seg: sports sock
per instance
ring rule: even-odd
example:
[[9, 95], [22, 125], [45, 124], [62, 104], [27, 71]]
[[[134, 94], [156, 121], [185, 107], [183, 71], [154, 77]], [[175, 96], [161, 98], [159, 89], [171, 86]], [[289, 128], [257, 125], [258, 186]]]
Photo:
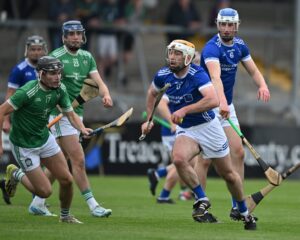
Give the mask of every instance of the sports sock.
[[70, 213], [69, 208], [61, 208], [61, 212], [60, 215], [61, 217], [65, 217], [69, 216]]
[[88, 189], [82, 192], [81, 193], [88, 205], [90, 209], [91, 210], [92, 210], [96, 207], [100, 205], [98, 203], [95, 199], [93, 195], [93, 194], [90, 189]]
[[163, 190], [162, 190], [160, 195], [159, 198], [164, 198], [165, 199], [169, 198], [170, 193], [171, 192], [163, 188]]
[[202, 199], [207, 198], [205, 193], [200, 185], [199, 185], [193, 189], [191, 190], [195, 193], [196, 199]]
[[37, 196], [35, 196], [32, 201], [31, 204], [31, 205], [40, 206], [44, 206], [45, 205], [45, 201], [46, 199], [45, 198], [41, 198]]
[[21, 180], [23, 176], [24, 178], [25, 173], [21, 170], [23, 169], [19, 169], [13, 172], [13, 176], [19, 183]]
[[237, 202], [233, 197], [232, 199], [232, 208], [236, 209], [237, 207]]
[[161, 168], [158, 168], [155, 172], [159, 178], [164, 177], [167, 175], [167, 168], [165, 167]]
[[244, 201], [237, 201], [238, 209], [241, 215], [246, 216], [249, 214], [246, 204], [247, 203], [243, 200]]

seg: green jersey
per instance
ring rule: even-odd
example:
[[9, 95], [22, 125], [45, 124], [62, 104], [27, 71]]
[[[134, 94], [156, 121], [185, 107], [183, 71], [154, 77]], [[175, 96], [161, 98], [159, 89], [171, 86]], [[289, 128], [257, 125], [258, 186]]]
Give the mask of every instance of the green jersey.
[[[76, 54], [73, 54], [68, 51], [64, 45], [50, 53], [50, 55], [59, 59], [63, 63], [64, 67], [62, 74], [62, 83], [66, 86], [71, 102], [79, 95], [85, 79], [88, 78], [89, 74], [98, 71], [96, 65], [95, 61], [93, 57], [90, 52], [80, 49], [78, 50]], [[84, 115], [83, 114], [83, 107], [82, 105], [73, 110], [80, 116]], [[59, 113], [57, 109], [50, 114], [54, 115], [58, 115]]]
[[68, 112], [73, 110], [65, 87], [63, 84], [56, 90], [46, 90], [41, 86], [39, 81], [34, 80], [29, 82], [20, 88], [9, 98], [8, 102], [15, 110], [12, 114], [12, 125], [10, 135], [10, 139], [13, 144], [25, 148], [33, 148], [40, 147], [45, 144], [49, 137], [49, 132], [47, 125], [50, 113], [56, 106], [57, 104], [61, 107], [63, 112]]

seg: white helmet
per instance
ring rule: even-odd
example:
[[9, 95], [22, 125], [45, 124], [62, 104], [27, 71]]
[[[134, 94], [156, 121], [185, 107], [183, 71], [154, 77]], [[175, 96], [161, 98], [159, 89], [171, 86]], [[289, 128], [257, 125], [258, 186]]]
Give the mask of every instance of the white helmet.
[[239, 15], [237, 11], [237, 10], [230, 8], [225, 8], [220, 10], [217, 16], [216, 22], [219, 27], [219, 23], [222, 22], [236, 23], [237, 25], [237, 29], [235, 30], [238, 30], [238, 27], [240, 23]]
[[[184, 63], [185, 66], [189, 65], [192, 61], [195, 55], [195, 45], [192, 43], [185, 40], [177, 39], [178, 40], [173, 40], [167, 47], [167, 49], [168, 51], [172, 49], [182, 52], [184, 57], [185, 58]], [[189, 59], [188, 57], [189, 55]]]

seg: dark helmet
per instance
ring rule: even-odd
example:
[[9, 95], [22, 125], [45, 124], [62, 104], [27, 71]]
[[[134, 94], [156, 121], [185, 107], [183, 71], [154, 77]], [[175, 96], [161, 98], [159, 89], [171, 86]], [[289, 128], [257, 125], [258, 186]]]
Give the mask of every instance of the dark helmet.
[[28, 47], [33, 46], [42, 46], [44, 49], [46, 55], [48, 52], [47, 46], [46, 42], [43, 37], [36, 35], [31, 35], [33, 36], [29, 36], [26, 40], [25, 47], [25, 58], [27, 55]]
[[63, 65], [60, 60], [54, 57], [50, 56], [43, 56], [38, 60], [37, 67], [37, 71], [41, 71], [41, 70], [46, 72], [49, 71], [55, 71], [63, 69]]
[[43, 37], [36, 35], [32, 35], [34, 36], [29, 36], [26, 41], [26, 45], [29, 46], [35, 45], [44, 46], [46, 45], [46, 43]]
[[74, 20], [69, 20], [71, 21], [64, 22], [62, 28], [62, 32], [64, 37], [66, 37], [69, 32], [75, 31], [82, 32], [83, 38], [83, 44], [86, 43], [85, 29], [84, 28], [81, 22], [82, 21]]

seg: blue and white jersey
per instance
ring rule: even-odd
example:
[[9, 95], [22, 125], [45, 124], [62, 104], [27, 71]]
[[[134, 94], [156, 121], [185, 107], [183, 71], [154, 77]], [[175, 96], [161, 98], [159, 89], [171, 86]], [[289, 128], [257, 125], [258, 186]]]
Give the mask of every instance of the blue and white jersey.
[[34, 67], [29, 63], [28, 59], [25, 59], [25, 60], [16, 65], [12, 70], [9, 76], [8, 83], [8, 87], [11, 88], [16, 89], [24, 85], [29, 81], [38, 79], [38, 75]]
[[235, 82], [237, 69], [239, 61], [247, 61], [251, 59], [250, 52], [249, 54], [249, 49], [242, 39], [238, 37], [234, 37], [232, 45], [224, 45], [221, 39], [218, 34], [217, 34], [207, 42], [203, 49], [202, 49], [200, 65], [204, 68], [207, 73], [209, 74], [206, 64], [211, 61], [217, 61], [220, 63], [221, 71], [221, 79], [224, 87], [224, 91], [228, 104], [232, 104], [233, 94], [233, 89]]
[[[200, 90], [204, 88], [212, 85], [209, 77], [202, 67], [198, 66], [194, 64], [189, 65], [189, 70], [185, 77], [179, 78], [173, 73], [172, 73], [168, 67], [165, 67], [159, 70], [155, 76], [152, 83], [154, 87], [158, 90], [164, 87], [168, 83], [172, 84], [171, 85], [166, 92], [167, 97], [169, 102], [169, 106], [171, 113], [172, 113], [188, 105], [194, 104], [202, 99], [203, 97]], [[215, 118], [215, 114], [212, 110], [208, 110], [210, 111], [188, 114], [186, 115], [182, 123], [178, 124], [183, 128], [187, 128], [208, 122]]]
[[168, 128], [164, 126], [161, 126], [161, 134], [162, 138], [164, 136], [170, 136], [175, 135], [175, 132], [171, 132], [171, 129]]

